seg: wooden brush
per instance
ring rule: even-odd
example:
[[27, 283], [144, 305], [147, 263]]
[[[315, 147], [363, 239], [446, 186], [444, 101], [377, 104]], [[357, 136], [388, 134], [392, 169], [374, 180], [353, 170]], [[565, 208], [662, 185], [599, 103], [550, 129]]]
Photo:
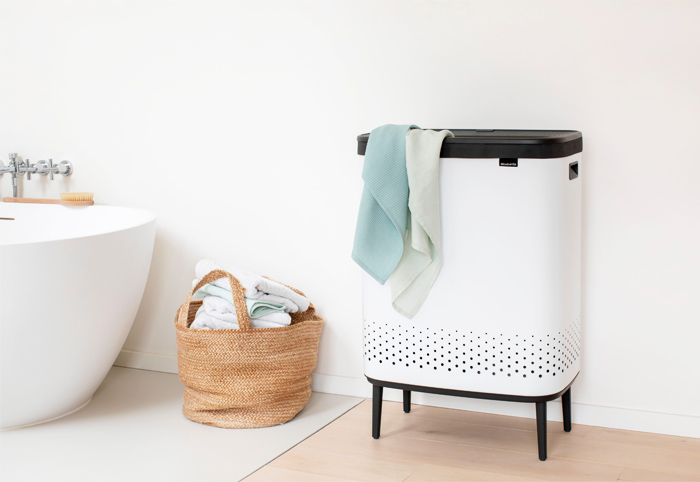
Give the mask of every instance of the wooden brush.
[[53, 199], [23, 198], [4, 197], [2, 202], [28, 203], [49, 204], [57, 204], [67, 206], [87, 206], [94, 205], [93, 197], [93, 193], [60, 193], [61, 200]]

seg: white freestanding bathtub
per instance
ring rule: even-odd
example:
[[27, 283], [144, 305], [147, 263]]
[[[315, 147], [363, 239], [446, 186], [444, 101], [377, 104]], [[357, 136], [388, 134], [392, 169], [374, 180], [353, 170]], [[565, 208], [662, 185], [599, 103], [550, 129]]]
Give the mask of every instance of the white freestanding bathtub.
[[113, 364], [131, 327], [143, 294], [149, 271], [155, 236], [155, 214], [147, 211], [121, 207], [93, 206], [80, 208], [51, 205], [0, 203], [0, 263], [0, 429], [16, 428], [52, 420], [76, 411], [87, 404]]

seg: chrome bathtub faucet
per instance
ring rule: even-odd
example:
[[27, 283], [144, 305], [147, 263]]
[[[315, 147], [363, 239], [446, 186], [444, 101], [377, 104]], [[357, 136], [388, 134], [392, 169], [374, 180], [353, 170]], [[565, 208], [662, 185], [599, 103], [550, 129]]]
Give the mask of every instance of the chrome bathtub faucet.
[[19, 160], [17, 153], [10, 153], [7, 167], [0, 160], [0, 177], [4, 174], [9, 173], [12, 177], [13, 197], [18, 197], [18, 187], [17, 178], [23, 176], [26, 172], [27, 180], [31, 180], [31, 174], [38, 174], [42, 176], [50, 175], [50, 179], [53, 180], [55, 174], [60, 174], [65, 177], [71, 175], [73, 171], [72, 165], [69, 161], [64, 160], [55, 165], [50, 158], [48, 164], [45, 160], [41, 160], [34, 164], [30, 164], [29, 159], [25, 161]]

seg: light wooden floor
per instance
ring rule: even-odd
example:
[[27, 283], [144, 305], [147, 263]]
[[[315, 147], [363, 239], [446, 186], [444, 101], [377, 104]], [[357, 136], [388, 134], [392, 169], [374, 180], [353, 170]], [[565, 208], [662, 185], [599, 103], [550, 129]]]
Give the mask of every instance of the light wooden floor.
[[448, 482], [465, 481], [673, 481], [700, 481], [700, 439], [678, 437], [595, 427], [574, 424], [571, 433], [564, 433], [561, 422], [548, 422], [548, 460], [540, 462], [537, 455], [536, 429], [535, 420], [414, 405], [410, 414], [404, 414], [400, 403], [384, 402], [381, 439], [371, 439], [371, 400], [362, 403], [326, 427], [247, 478], [245, 482], [345, 482], [349, 480], [364, 481]]

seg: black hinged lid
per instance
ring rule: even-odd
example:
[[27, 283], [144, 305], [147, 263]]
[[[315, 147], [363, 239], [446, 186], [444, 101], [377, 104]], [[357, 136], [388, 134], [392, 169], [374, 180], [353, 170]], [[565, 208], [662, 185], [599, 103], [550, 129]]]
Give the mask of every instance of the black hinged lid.
[[[565, 157], [582, 152], [582, 135], [580, 131], [564, 130], [557, 131], [537, 130], [503, 130], [481, 129], [449, 129], [456, 137], [446, 138], [443, 142], [440, 157], [445, 158], [558, 158]], [[358, 146], [358, 154], [364, 155], [369, 137], [369, 133], [357, 136]]]

